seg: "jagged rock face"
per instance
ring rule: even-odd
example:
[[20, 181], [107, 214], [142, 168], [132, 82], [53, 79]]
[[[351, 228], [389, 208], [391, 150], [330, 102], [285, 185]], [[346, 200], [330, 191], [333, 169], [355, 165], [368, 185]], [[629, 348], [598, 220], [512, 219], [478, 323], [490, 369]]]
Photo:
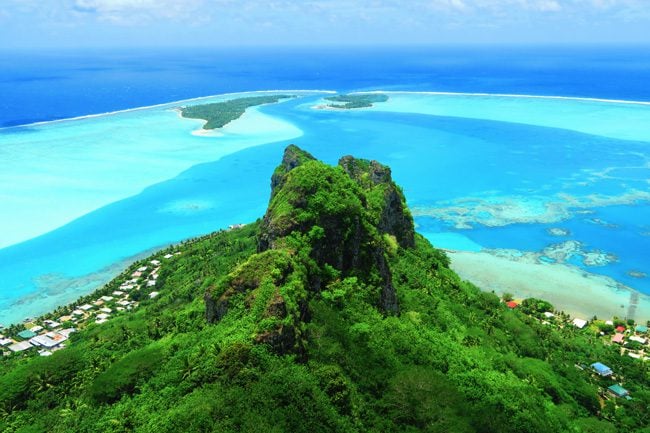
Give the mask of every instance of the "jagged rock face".
[[415, 243], [414, 230], [414, 223], [409, 211], [405, 208], [402, 194], [394, 185], [386, 191], [385, 198], [385, 205], [379, 222], [378, 229], [382, 232], [394, 235], [401, 247], [406, 248], [414, 247]]
[[[207, 320], [212, 323], [220, 321], [228, 311], [230, 300], [247, 296], [253, 305], [262, 286], [275, 289], [275, 295], [263, 305], [264, 317], [277, 325], [259, 330], [255, 337], [256, 342], [266, 344], [278, 353], [301, 353], [300, 324], [309, 319], [308, 300], [338, 278], [354, 277], [362, 282], [378, 289], [376, 303], [386, 314], [399, 314], [399, 306], [386, 253], [386, 235], [393, 236], [402, 248], [414, 246], [413, 220], [405, 205], [402, 192], [393, 182], [390, 169], [374, 161], [361, 160], [348, 156], [341, 159], [338, 167], [331, 167], [315, 160], [313, 156], [292, 145], [286, 149], [281, 164], [276, 168], [271, 181], [272, 191], [269, 206], [261, 224], [258, 236], [258, 253], [241, 265], [224, 281], [209, 290], [205, 297]], [[286, 284], [294, 284], [293, 289], [285, 290]]]
[[[289, 146], [285, 151], [282, 162], [273, 174], [271, 201], [262, 223], [259, 237], [258, 252], [274, 248], [278, 242], [293, 232], [307, 233], [316, 226], [323, 230], [323, 235], [312, 240], [311, 257], [320, 265], [329, 265], [345, 275], [379, 273], [383, 287], [380, 303], [385, 312], [398, 312], [397, 298], [392, 285], [390, 271], [385, 259], [383, 249], [377, 235], [385, 233], [394, 236], [400, 246], [406, 248], [414, 246], [414, 226], [412, 218], [405, 205], [403, 194], [393, 181], [390, 169], [375, 161], [369, 161], [346, 156], [339, 161], [339, 169], [325, 166], [315, 161], [312, 155], [294, 146]], [[313, 275], [310, 281], [312, 291], [321, 290], [322, 282], [319, 275]]]
[[[283, 158], [280, 164], [275, 170], [271, 178], [271, 195], [270, 202], [272, 202], [278, 191], [280, 191], [285, 183], [289, 172], [308, 161], [315, 161], [315, 158], [310, 154], [294, 145], [289, 145], [284, 152]], [[271, 223], [271, 218], [268, 209], [262, 223], [262, 228], [258, 237], [258, 252], [262, 252], [272, 248], [272, 242], [278, 236], [277, 229], [270, 229]]]
[[294, 145], [289, 145], [285, 150], [281, 163], [275, 170], [271, 178], [271, 200], [273, 197], [275, 192], [279, 190], [282, 186], [286, 177], [286, 174], [298, 166], [305, 162], [315, 160], [315, 158], [309, 153], [301, 149]]
[[361, 185], [370, 190], [377, 189], [376, 194], [382, 194], [380, 217], [377, 227], [380, 232], [394, 235], [402, 248], [414, 247], [414, 225], [412, 217], [405, 205], [405, 200], [402, 192], [393, 181], [390, 168], [375, 161], [369, 161], [357, 159], [350, 156], [346, 156], [340, 159], [339, 164], [351, 178]]

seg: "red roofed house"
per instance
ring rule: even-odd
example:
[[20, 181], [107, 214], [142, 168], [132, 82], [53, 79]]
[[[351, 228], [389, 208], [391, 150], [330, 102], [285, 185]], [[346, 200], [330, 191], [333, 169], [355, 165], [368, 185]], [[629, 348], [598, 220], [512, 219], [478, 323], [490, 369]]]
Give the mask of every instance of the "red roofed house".
[[620, 325], [615, 328], [615, 330], [618, 332], [623, 332], [627, 329], [623, 326]]
[[510, 301], [506, 303], [507, 307], [508, 307], [512, 309], [517, 307], [518, 305], [518, 303], [514, 301]]
[[614, 343], [623, 343], [624, 339], [624, 335], [620, 333], [616, 333], [612, 338], [611, 341]]

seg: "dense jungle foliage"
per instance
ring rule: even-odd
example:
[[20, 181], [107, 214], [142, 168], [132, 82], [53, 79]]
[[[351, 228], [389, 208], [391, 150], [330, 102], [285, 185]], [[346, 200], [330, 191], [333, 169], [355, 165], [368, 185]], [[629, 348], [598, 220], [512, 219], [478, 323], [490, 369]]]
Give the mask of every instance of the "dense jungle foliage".
[[[6, 357], [0, 361], [0, 432], [586, 432], [649, 432], [650, 384], [646, 364], [618, 353], [618, 348], [601, 344], [594, 335], [570, 326], [546, 325], [537, 317], [551, 306], [539, 300], [527, 301], [525, 311], [508, 309], [495, 294], [480, 291], [450, 270], [448, 258], [415, 232], [400, 189], [392, 181], [389, 169], [377, 163], [345, 157], [337, 167], [326, 166], [292, 145], [272, 178], [272, 198], [264, 219], [239, 229], [219, 232], [155, 254], [155, 259], [172, 250], [182, 254], [163, 262], [154, 300], [142, 295], [140, 306], [99, 325], [93, 323], [73, 334], [69, 346], [45, 358], [33, 353]], [[631, 392], [632, 400], [603, 398], [604, 389], [618, 382]], [[588, 366], [597, 360], [613, 368], [617, 380], [596, 376]], [[130, 267], [126, 275], [151, 258]], [[107, 290], [120, 284], [121, 275]]]

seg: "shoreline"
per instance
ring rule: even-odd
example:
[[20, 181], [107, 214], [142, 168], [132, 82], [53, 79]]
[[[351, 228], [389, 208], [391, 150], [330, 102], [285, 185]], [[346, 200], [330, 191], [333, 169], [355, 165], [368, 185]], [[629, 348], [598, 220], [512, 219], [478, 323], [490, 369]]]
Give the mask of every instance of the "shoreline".
[[572, 316], [590, 320], [595, 316], [601, 319], [610, 319], [616, 317], [625, 319], [630, 318], [640, 323], [650, 319], [650, 296], [644, 294], [624, 285], [609, 277], [590, 273], [572, 265], [562, 264], [533, 263], [494, 255], [487, 252], [470, 252], [445, 250], [451, 261], [451, 268], [463, 279], [471, 282], [484, 291], [493, 291], [498, 294], [509, 292], [516, 298], [534, 297], [543, 299], [551, 303], [557, 311], [564, 311]]
[[[220, 97], [232, 97], [240, 95], [263, 94], [283, 92], [310, 94], [337, 94], [339, 91], [323, 89], [275, 89], [273, 90], [263, 90], [234, 92], [202, 96], [150, 105], [84, 115], [61, 119], [49, 120], [17, 125], [0, 127], [0, 131], [50, 124], [94, 118], [157, 108], [171, 108], [180, 103], [193, 102]], [[650, 106], [650, 101], [622, 100], [590, 97], [545, 95], [514, 94], [475, 92], [459, 92], [423, 91], [377, 90], [348, 92], [352, 94], [376, 94], [381, 93], [397, 95], [401, 94], [406, 95], [474, 96], [479, 97], [517, 98], [532, 99], [571, 100], [577, 101], [594, 102], [620, 104]]]
[[397, 95], [402, 94], [406, 95], [455, 96], [495, 97], [502, 98], [544, 99], [559, 100], [568, 100], [590, 102], [597, 102], [615, 104], [620, 104], [650, 106], [650, 101], [617, 100], [613, 99], [587, 97], [571, 96], [545, 95], [511, 94], [494, 93], [472, 92], [451, 92], [429, 91], [404, 91], [394, 90], [390, 91], [378, 90], [370, 90], [372, 91], [352, 92], [349, 94], [374, 94], [381, 93]]
[[25, 124], [0, 127], [0, 131], [51, 124], [88, 119], [146, 110], [158, 108], [167, 108], [174, 109], [176, 105], [189, 102], [193, 102], [220, 97], [234, 97], [240, 95], [248, 95], [287, 92], [309, 94], [336, 94], [339, 92], [332, 90], [323, 90], [317, 89], [313, 90], [303, 89], [291, 89], [283, 90], [281, 89], [271, 90], [247, 91], [210, 95], [150, 105], [105, 112], [72, 117], [68, 118], [42, 121]]
[[[146, 144], [136, 152], [123, 146], [123, 155], [128, 155], [131, 159], [121, 163], [121, 169], [129, 173], [140, 173], [134, 169], [138, 160], [132, 156], [143, 156], [155, 159], [166, 166], [167, 170], [152, 170], [146, 175], [132, 175], [130, 182], [119, 182], [111, 188], [84, 201], [76, 202], [67, 195], [62, 197], [69, 205], [52, 209], [48, 220], [31, 216], [38, 215], [38, 211], [31, 211], [29, 205], [14, 210], [23, 212], [23, 218], [16, 218], [9, 215], [3, 220], [10, 229], [0, 241], [0, 251], [32, 240], [70, 224], [79, 219], [108, 205], [139, 195], [149, 187], [172, 179], [196, 165], [219, 160], [225, 156], [249, 148], [281, 140], [293, 140], [304, 133], [292, 124], [281, 119], [258, 112], [251, 107], [241, 116], [221, 128], [206, 131], [201, 127], [207, 122], [202, 119], [194, 119], [183, 117], [177, 106], [158, 112], [143, 112], [135, 117], [152, 115], [162, 119], [170, 133], [180, 134], [173, 140], [157, 140], [156, 132], [130, 133], [129, 141], [136, 135]], [[143, 123], [128, 119], [126, 127], [130, 131], [136, 131]], [[95, 120], [94, 128], [107, 122], [124, 122], [119, 118]], [[114, 169], [109, 165], [99, 162], [96, 166], [107, 173], [112, 173]], [[67, 175], [53, 165], [49, 170], [63, 178]], [[34, 191], [32, 196], [36, 197], [41, 185], [35, 184], [29, 187]], [[216, 142], [195, 142], [197, 138], [222, 141]], [[84, 151], [90, 154], [101, 147], [97, 146], [95, 150], [88, 146]], [[157, 148], [146, 148], [150, 145], [161, 146]], [[170, 116], [173, 123], [167, 120]], [[246, 133], [242, 135], [242, 128]]]

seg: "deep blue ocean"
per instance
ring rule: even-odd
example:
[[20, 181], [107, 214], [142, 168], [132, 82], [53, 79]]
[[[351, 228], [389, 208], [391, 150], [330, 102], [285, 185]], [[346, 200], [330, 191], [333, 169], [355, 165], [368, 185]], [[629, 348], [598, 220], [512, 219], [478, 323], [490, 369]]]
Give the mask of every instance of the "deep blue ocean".
[[214, 94], [270, 89], [333, 89], [341, 92], [376, 88], [401, 90], [498, 93], [573, 96], [644, 101], [650, 101], [650, 47], [603, 46], [543, 47], [490, 46], [486, 47], [451, 46], [447, 47], [338, 48], [215, 49], [51, 51], [0, 52], [0, 126], [11, 126], [151, 105]]
[[[461, 107], [467, 115], [433, 115], [427, 112], [373, 111], [338, 112], [310, 109], [321, 97], [314, 95], [260, 108], [261, 113], [295, 124], [303, 134], [292, 140], [271, 141], [195, 165], [160, 182], [151, 183], [140, 192], [91, 211], [54, 230], [0, 249], [0, 324], [37, 314], [88, 292], [117, 274], [126, 262], [153, 249], [242, 222], [251, 222], [263, 214], [268, 199], [270, 175], [289, 141], [299, 145], [330, 164], [346, 153], [390, 164], [396, 181], [403, 186], [410, 206], [420, 209], [415, 218], [421, 233], [446, 248], [473, 251], [483, 248], [538, 252], [561, 241], [580, 241], [582, 250], [567, 259], [568, 263], [611, 278], [642, 292], [650, 294], [650, 278], [631, 277], [630, 272], [650, 273], [650, 205], [643, 198], [648, 188], [649, 152], [643, 124], [637, 135], [616, 130], [617, 119], [601, 113], [597, 103], [580, 115], [588, 120], [575, 129], [559, 127], [564, 116], [550, 112], [548, 107], [564, 107], [561, 101], [514, 100], [519, 108], [488, 100], [478, 101], [495, 111], [485, 118], [472, 118], [472, 98], [462, 103], [441, 99], [440, 104], [453, 111]], [[650, 102], [650, 47], [474, 47], [457, 47], [183, 50], [0, 52], [0, 126], [9, 127], [154, 105], [210, 95], [260, 90], [321, 89], [341, 92], [369, 90], [562, 96]], [[523, 197], [532, 197], [524, 211], [558, 201], [555, 193], [567, 194], [584, 202], [561, 210], [572, 212], [549, 223], [524, 218], [495, 226], [476, 224], [470, 229], [458, 227], [439, 210], [445, 206], [461, 206], [468, 197], [490, 211]], [[0, 129], [11, 145], [11, 135], [55, 137], [58, 130], [47, 125]], [[79, 123], [72, 128], [82, 146], [92, 141], [91, 129], [114, 124], [100, 119], [94, 124]], [[580, 261], [586, 253], [612, 253], [617, 259], [603, 266], [588, 266]], [[25, 180], [47, 170], [47, 151], [25, 172]], [[20, 180], [3, 190], [0, 181], [0, 197], [19, 196]], [[619, 113], [644, 116], [644, 108], [622, 105]], [[531, 110], [544, 115], [526, 122], [516, 110], [525, 109]], [[0, 147], [0, 158], [30, 157], [15, 150], [8, 154]], [[126, 122], [145, 119], [146, 112], [126, 115]], [[548, 233], [551, 228], [563, 229], [568, 235], [559, 238]], [[580, 101], [569, 101], [565, 107], [583, 111]], [[28, 141], [30, 152], [46, 143]], [[500, 106], [512, 120], [501, 121]], [[0, 203], [0, 212], [13, 211]], [[435, 103], [423, 107], [436, 110]]]

